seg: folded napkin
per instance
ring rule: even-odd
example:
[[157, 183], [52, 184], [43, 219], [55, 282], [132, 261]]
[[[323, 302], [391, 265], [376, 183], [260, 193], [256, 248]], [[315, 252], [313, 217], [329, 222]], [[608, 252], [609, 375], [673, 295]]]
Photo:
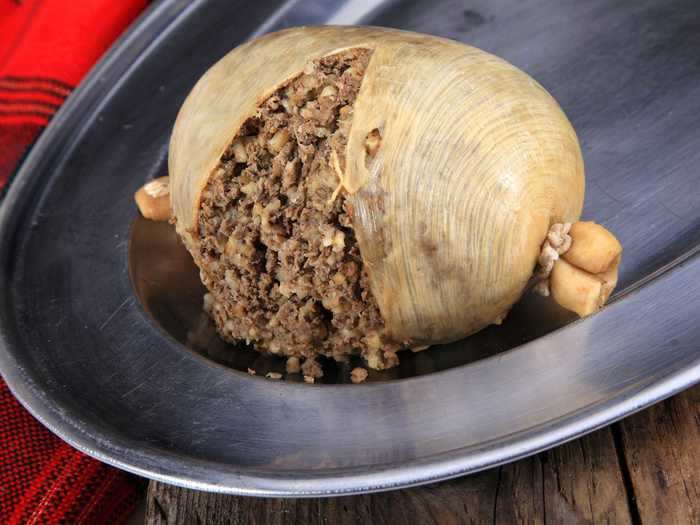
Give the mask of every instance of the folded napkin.
[[[146, 0], [0, 0], [0, 200], [3, 197], [19, 164], [55, 112], [92, 65], [146, 5]], [[0, 379], [0, 524], [119, 524], [126, 520], [139, 499], [140, 483], [136, 478], [88, 457], [67, 445], [37, 422], [12, 396], [4, 382]]]

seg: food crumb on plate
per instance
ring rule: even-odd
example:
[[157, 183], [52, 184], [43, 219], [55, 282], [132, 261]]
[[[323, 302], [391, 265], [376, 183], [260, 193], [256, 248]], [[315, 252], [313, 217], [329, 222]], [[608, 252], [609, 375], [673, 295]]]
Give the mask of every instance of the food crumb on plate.
[[287, 359], [286, 364], [286, 371], [290, 374], [299, 373], [301, 369], [300, 362], [298, 357], [292, 356]]
[[306, 376], [310, 376], [314, 378], [319, 378], [323, 377], [323, 371], [321, 366], [313, 357], [308, 359], [307, 358], [301, 367], [302, 372]]
[[363, 382], [367, 379], [368, 373], [366, 369], [359, 367], [355, 367], [351, 372], [351, 381], [356, 384]]

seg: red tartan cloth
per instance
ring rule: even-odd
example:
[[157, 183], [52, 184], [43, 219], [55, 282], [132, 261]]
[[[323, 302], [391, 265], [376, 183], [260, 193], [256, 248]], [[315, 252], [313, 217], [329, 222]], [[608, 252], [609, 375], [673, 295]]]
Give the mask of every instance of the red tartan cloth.
[[[0, 0], [0, 196], [4, 195], [18, 164], [59, 107], [92, 65], [146, 5], [146, 0]], [[136, 478], [88, 457], [70, 447], [52, 434], [27, 413], [12, 396], [4, 382], [0, 379], [0, 524], [122, 524], [133, 510], [140, 496], [140, 483]]]

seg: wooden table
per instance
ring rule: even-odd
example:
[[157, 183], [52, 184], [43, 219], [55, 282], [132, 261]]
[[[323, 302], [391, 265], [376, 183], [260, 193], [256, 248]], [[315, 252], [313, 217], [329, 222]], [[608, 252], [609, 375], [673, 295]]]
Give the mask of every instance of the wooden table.
[[622, 421], [549, 451], [500, 467], [454, 480], [421, 487], [379, 494], [323, 499], [264, 499], [218, 495], [184, 489], [152, 481], [148, 489], [146, 524], [204, 524], [208, 525], [231, 524], [433, 524], [490, 523], [567, 523], [700, 524], [700, 385]]

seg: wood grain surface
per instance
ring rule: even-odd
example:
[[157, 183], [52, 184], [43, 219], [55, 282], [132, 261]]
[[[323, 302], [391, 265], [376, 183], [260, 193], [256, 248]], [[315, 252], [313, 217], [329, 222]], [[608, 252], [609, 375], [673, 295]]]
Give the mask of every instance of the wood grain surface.
[[700, 523], [700, 385], [620, 422], [538, 455], [480, 473], [441, 483], [385, 493], [323, 499], [265, 499], [219, 495], [184, 489], [152, 481], [148, 490], [146, 521], [147, 525], [294, 524], [440, 524], [523, 523], [696, 524]]

